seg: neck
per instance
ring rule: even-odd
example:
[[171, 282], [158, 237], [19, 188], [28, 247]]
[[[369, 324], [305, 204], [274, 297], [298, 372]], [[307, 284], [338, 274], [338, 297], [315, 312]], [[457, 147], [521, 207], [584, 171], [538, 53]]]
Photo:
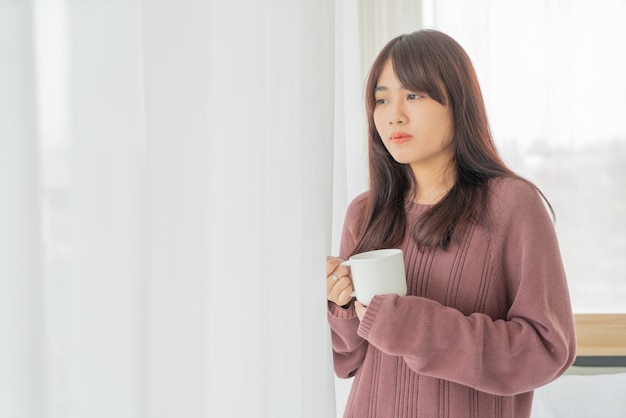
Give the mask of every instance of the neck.
[[428, 170], [420, 170], [412, 167], [416, 182], [416, 189], [413, 201], [420, 204], [436, 204], [443, 198], [454, 185], [456, 178], [455, 172], [452, 166], [448, 166], [438, 171]]

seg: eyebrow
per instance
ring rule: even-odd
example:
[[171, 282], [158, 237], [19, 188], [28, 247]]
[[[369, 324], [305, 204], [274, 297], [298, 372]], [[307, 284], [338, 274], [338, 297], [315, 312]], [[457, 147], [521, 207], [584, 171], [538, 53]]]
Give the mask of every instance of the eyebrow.
[[[381, 91], [390, 91], [389, 87], [385, 86], [376, 86], [373, 91], [375, 93]], [[414, 91], [401, 85], [400, 90], [409, 91]], [[417, 92], [416, 90], [415, 92]]]

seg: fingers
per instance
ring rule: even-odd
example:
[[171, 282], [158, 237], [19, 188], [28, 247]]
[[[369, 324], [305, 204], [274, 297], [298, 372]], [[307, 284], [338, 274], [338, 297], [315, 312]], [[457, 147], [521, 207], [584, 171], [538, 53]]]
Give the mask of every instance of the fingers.
[[339, 265], [345, 260], [341, 258], [328, 256], [326, 268], [327, 276], [327, 299], [341, 306], [346, 305], [352, 298], [351, 294], [354, 289], [352, 284], [350, 268], [349, 267]]
[[351, 283], [343, 287], [344, 286], [335, 288], [329, 293], [328, 300], [335, 303], [339, 306], [343, 306], [349, 304], [352, 299], [352, 294], [353, 288]]
[[350, 276], [350, 268], [346, 266], [341, 266], [340, 264], [345, 261], [343, 258], [333, 257], [327, 257], [326, 272], [327, 277], [332, 279], [336, 281], [344, 276]]
[[332, 296], [333, 299], [338, 299], [342, 292], [346, 291], [352, 286], [352, 282], [349, 276], [344, 276], [336, 280], [331, 279], [333, 278], [327, 280], [327, 293], [330, 301]]
[[[343, 261], [346, 261], [342, 258], [329, 256], [327, 256], [326, 271], [326, 275], [329, 276], [338, 268]], [[343, 268], [347, 269], [347, 266]]]
[[360, 302], [356, 301], [354, 304], [356, 314], [360, 321], [362, 321], [362, 320], [365, 315], [365, 314], [367, 307], [361, 304]]
[[327, 280], [327, 299], [341, 306], [348, 304], [352, 298], [351, 294], [354, 290], [350, 276], [344, 276], [335, 281], [331, 279]]

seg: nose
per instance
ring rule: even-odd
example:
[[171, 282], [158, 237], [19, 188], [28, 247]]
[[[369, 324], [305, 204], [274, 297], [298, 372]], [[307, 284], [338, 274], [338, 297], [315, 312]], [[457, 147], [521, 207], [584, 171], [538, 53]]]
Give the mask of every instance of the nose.
[[405, 124], [407, 121], [406, 113], [403, 108], [402, 103], [394, 102], [391, 107], [388, 120], [390, 125], [398, 125]]

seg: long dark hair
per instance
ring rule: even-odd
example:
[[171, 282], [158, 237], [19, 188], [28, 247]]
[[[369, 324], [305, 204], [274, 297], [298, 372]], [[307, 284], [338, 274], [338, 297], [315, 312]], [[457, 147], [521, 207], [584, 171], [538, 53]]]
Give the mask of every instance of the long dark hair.
[[462, 225], [468, 222], [480, 221], [487, 202], [487, 183], [490, 178], [507, 176], [517, 177], [505, 164], [499, 155], [493, 142], [481, 92], [476, 75], [470, 60], [463, 48], [449, 36], [436, 30], [421, 30], [413, 33], [396, 37], [384, 47], [372, 65], [366, 85], [366, 109], [367, 113], [370, 191], [362, 209], [362, 214], [357, 226], [357, 244], [355, 252], [398, 245], [403, 238], [406, 228], [406, 200], [415, 196], [417, 184], [410, 166], [396, 162], [386, 149], [375, 126], [373, 116], [375, 104], [374, 92], [381, 72], [387, 61], [391, 60], [395, 74], [402, 85], [409, 90], [425, 93], [438, 102], [451, 107], [453, 118], [453, 136], [455, 183], [446, 195], [412, 225], [412, 237], [421, 246], [446, 248], [457, 236]]

